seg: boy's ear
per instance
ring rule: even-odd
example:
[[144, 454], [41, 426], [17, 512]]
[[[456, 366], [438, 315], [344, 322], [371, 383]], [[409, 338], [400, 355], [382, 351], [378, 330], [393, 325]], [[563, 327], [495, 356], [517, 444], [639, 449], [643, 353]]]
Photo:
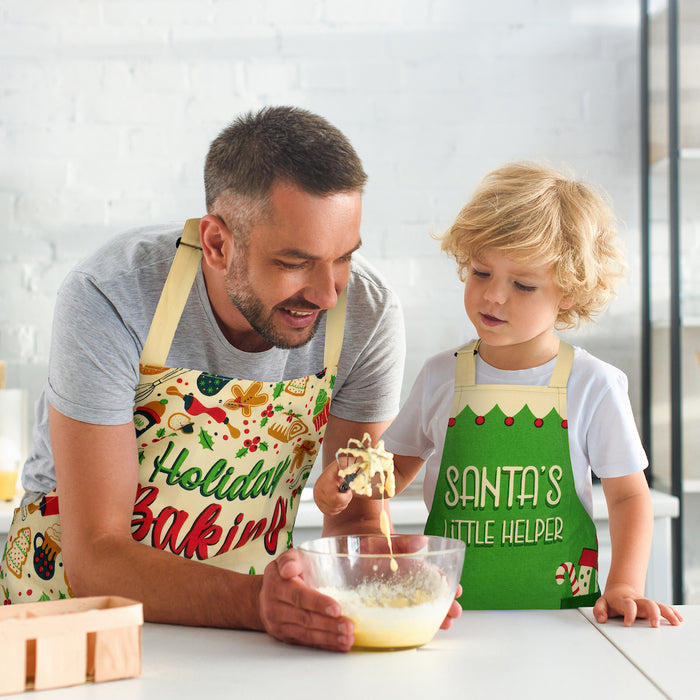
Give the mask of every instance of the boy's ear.
[[574, 301], [563, 297], [559, 304], [559, 309], [562, 310], [566, 310], [571, 309], [574, 305]]
[[228, 268], [228, 258], [231, 253], [232, 239], [232, 235], [223, 222], [217, 215], [207, 214], [200, 219], [200, 238], [204, 260], [209, 267], [218, 270], [226, 271]]

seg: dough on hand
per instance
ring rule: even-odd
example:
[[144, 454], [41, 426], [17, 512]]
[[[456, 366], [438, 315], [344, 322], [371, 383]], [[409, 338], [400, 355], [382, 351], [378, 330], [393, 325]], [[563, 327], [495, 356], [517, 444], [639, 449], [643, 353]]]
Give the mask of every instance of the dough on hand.
[[370, 434], [364, 433], [362, 440], [350, 439], [346, 448], [340, 448], [336, 453], [336, 459], [339, 465], [339, 474], [341, 478], [357, 473], [356, 477], [349, 483], [349, 487], [357, 494], [368, 496], [372, 496], [372, 479], [377, 473], [380, 477], [382, 493], [392, 498], [395, 494], [395, 484], [393, 454], [385, 449], [383, 440], [379, 440], [374, 448], [372, 447]]

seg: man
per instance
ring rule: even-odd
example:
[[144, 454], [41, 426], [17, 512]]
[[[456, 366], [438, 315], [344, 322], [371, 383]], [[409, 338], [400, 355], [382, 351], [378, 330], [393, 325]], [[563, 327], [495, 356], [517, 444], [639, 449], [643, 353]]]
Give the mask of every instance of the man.
[[[301, 490], [323, 440], [323, 464], [331, 462], [337, 449], [367, 432], [376, 441], [397, 411], [405, 348], [399, 301], [377, 274], [355, 254], [360, 245], [361, 194], [367, 177], [348, 139], [322, 118], [296, 108], [269, 108], [239, 118], [212, 142], [205, 166], [207, 215], [183, 225], [134, 231], [111, 241], [69, 273], [56, 303], [48, 384], [38, 404], [34, 451], [22, 473], [26, 497], [12, 527], [0, 580], [8, 603], [68, 595], [121, 595], [142, 601], [147, 621], [265, 630], [281, 640], [339, 650], [352, 645], [352, 623], [341, 616], [338, 604], [303, 585], [298, 554], [288, 549]], [[359, 500], [356, 509], [325, 521], [324, 534], [378, 530], [379, 503]]]

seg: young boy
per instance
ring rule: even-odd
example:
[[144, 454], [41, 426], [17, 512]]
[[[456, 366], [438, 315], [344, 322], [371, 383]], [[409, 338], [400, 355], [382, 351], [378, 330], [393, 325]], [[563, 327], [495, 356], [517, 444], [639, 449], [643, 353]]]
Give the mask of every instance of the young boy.
[[[600, 622], [621, 615], [628, 626], [639, 616], [657, 627], [662, 616], [675, 625], [682, 617], [672, 608], [643, 597], [653, 524], [650, 494], [643, 472], [647, 465], [629, 402], [626, 377], [620, 370], [558, 339], [554, 329], [572, 328], [605, 308], [625, 267], [617, 246], [613, 214], [601, 197], [586, 185], [570, 180], [557, 171], [529, 163], [513, 163], [489, 173], [442, 240], [442, 249], [455, 258], [465, 287], [464, 306], [479, 338], [461, 349], [443, 352], [426, 361], [400, 414], [384, 435], [385, 447], [394, 453], [396, 493], [406, 488], [425, 463], [424, 496], [429, 512], [425, 533], [463, 539], [467, 544], [460, 602], [466, 609], [593, 607]], [[608, 506], [613, 559], [602, 596], [599, 590], [596, 528], [592, 519], [591, 469], [600, 477]], [[331, 464], [318, 479], [313, 493], [323, 513], [339, 513], [353, 496], [338, 491], [337, 464]]]

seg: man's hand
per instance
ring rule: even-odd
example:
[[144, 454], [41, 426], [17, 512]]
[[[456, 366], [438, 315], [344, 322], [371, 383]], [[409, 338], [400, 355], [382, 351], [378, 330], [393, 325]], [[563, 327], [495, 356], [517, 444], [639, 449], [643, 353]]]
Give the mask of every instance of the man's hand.
[[648, 619], [652, 627], [659, 627], [662, 616], [672, 625], [679, 625], [683, 620], [682, 616], [671, 606], [659, 603], [644, 597], [639, 597], [631, 587], [621, 584], [606, 587], [604, 594], [598, 599], [593, 608], [593, 615], [599, 623], [604, 623], [611, 617], [623, 617], [624, 626], [632, 626], [636, 618]]
[[292, 549], [285, 552], [267, 566], [264, 573], [259, 605], [261, 619], [266, 630], [271, 636], [288, 643], [315, 647], [333, 651], [349, 651], [354, 641], [354, 626], [351, 620], [341, 616], [341, 608], [337, 601], [314, 590], [303, 581], [301, 556], [296, 550]]

